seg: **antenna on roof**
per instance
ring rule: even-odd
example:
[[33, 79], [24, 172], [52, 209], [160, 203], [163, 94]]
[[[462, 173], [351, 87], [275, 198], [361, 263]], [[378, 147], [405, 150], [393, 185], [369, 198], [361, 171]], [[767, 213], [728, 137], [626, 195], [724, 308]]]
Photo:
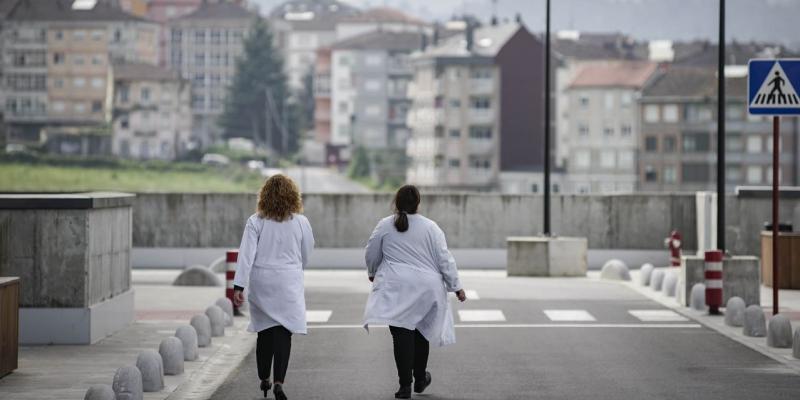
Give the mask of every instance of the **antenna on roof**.
[[498, 15], [497, 10], [498, 0], [491, 0], [492, 4], [492, 10], [491, 25], [493, 26], [497, 26], [498, 24]]

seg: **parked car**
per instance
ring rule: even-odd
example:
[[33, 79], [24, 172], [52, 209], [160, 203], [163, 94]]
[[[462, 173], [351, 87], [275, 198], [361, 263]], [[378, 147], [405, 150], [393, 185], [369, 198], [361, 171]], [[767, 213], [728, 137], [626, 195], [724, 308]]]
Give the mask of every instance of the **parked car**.
[[251, 160], [246, 163], [248, 169], [256, 171], [265, 168], [265, 164], [263, 161], [257, 160]]
[[208, 153], [202, 156], [201, 162], [202, 164], [211, 165], [228, 165], [230, 162], [229, 158], [221, 154], [212, 153]]

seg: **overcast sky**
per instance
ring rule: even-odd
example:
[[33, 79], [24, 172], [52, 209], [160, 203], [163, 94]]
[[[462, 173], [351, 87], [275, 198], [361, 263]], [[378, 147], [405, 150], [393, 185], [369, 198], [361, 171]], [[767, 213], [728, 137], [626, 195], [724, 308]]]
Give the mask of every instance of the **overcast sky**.
[[[571, 29], [596, 32], [620, 31], [643, 39], [714, 39], [717, 35], [717, 20], [719, 0], [552, 0], [553, 30]], [[800, 0], [727, 0], [728, 39], [776, 41], [800, 47]], [[447, 19], [454, 14], [470, 13], [480, 16], [491, 16], [491, 0], [343, 0], [359, 7], [381, 6], [385, 5], [402, 9], [429, 20], [438, 19]], [[521, 13], [524, 21], [532, 30], [541, 31], [544, 26], [544, 0], [497, 0], [498, 15], [502, 18], [512, 18], [517, 12]], [[269, 10], [282, 0], [251, 0], [265, 10]]]

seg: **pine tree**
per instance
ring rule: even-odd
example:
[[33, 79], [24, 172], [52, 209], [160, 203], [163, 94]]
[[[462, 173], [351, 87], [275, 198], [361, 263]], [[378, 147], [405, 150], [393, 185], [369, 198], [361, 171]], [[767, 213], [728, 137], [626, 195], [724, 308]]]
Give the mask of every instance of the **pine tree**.
[[[290, 105], [283, 107], [283, 102], [288, 101], [287, 79], [283, 71], [283, 60], [279, 52], [273, 45], [273, 36], [265, 20], [256, 17], [243, 44], [243, 53], [236, 63], [236, 70], [232, 84], [228, 88], [224, 110], [218, 121], [226, 137], [242, 137], [252, 139], [257, 146], [270, 148], [281, 153], [283, 140], [281, 127], [284, 126], [284, 118], [280, 115], [285, 109], [291, 113]], [[285, 131], [290, 137], [288, 142], [296, 142], [297, 129], [290, 129], [298, 124], [285, 123]], [[267, 102], [268, 96], [271, 97], [271, 103]]]

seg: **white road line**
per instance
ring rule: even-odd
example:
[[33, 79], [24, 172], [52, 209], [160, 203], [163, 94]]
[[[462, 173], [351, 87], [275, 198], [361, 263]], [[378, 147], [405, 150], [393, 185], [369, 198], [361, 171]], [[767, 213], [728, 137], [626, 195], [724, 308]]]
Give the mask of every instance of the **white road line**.
[[[455, 328], [545, 328], [549, 329], [554, 328], [614, 328], [637, 329], [687, 329], [702, 328], [700, 324], [657, 324], [623, 323], [618, 324], [608, 323], [594, 323], [572, 324], [569, 323], [557, 324], [549, 324], [456, 324]], [[307, 329], [363, 329], [363, 325], [310, 325]], [[389, 328], [385, 325], [369, 325], [370, 329]]]
[[565, 310], [561, 309], [559, 310], [544, 310], [544, 312], [548, 318], [552, 321], [557, 322], [592, 322], [597, 320], [590, 313], [584, 310]]
[[332, 314], [332, 310], [306, 310], [306, 318], [307, 322], [312, 323], [326, 323], [330, 318]]
[[671, 310], [628, 310], [629, 313], [638, 319], [644, 322], [684, 322], [689, 319]]
[[459, 310], [458, 312], [460, 320], [463, 322], [502, 322], [507, 320], [501, 310]]
[[480, 298], [477, 291], [475, 290], [465, 290], [465, 292], [467, 299], [474, 300], [479, 300]]

